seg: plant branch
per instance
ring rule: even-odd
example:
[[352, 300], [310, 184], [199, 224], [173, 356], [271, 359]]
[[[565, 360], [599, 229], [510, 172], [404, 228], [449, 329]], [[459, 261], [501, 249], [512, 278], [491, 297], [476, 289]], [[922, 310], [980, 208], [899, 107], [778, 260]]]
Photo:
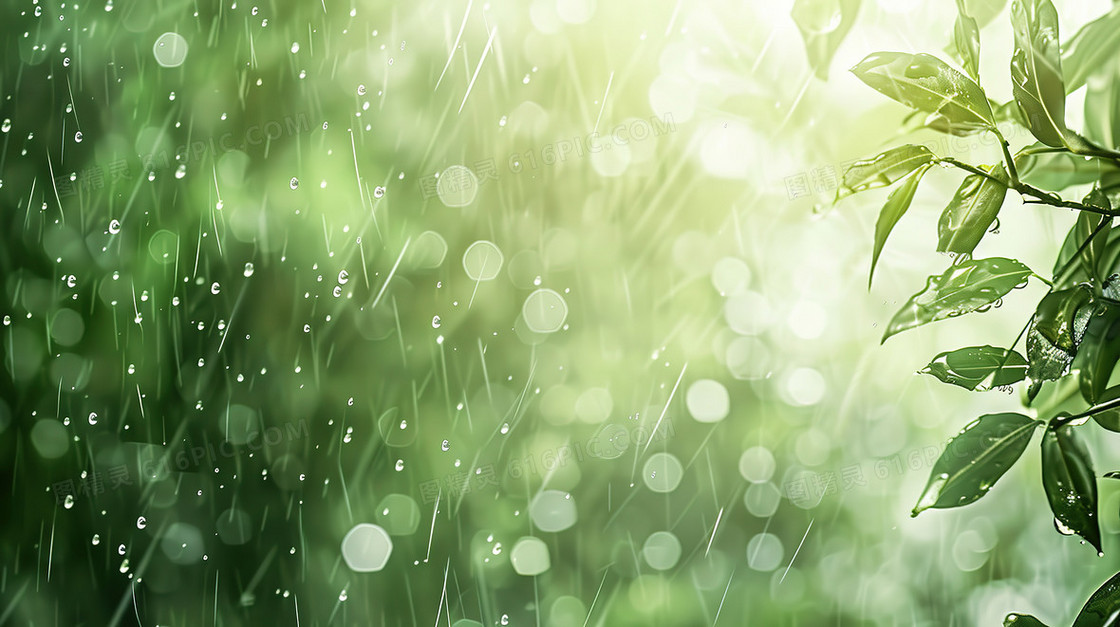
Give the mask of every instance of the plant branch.
[[1028, 204], [1044, 204], [1056, 207], [1073, 209], [1116, 218], [1120, 213], [1107, 210], [1088, 204], [1063, 199], [1055, 194], [1040, 189], [1020, 181], [1008, 183], [976, 167], [951, 157], [940, 157], [936, 161], [951, 165], [1005, 186], [1018, 192], [1024, 196], [1030, 196], [1034, 199], [1024, 200]]
[[1010, 152], [1008, 143], [1000, 131], [996, 127], [992, 127], [992, 131], [999, 140], [1012, 185], [1014, 186], [1020, 183], [1017, 169], [1013, 158]]
[[1075, 423], [1079, 424], [1083, 423], [1093, 416], [1112, 410], [1120, 408], [1120, 398], [1116, 398], [1093, 406], [1082, 412], [1068, 416], [1056, 417], [1052, 421], [1055, 428]]

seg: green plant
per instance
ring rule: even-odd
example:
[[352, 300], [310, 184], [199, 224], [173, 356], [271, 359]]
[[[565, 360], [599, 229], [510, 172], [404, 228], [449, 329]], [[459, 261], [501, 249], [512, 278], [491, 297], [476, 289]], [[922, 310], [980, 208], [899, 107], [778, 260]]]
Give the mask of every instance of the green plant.
[[[1001, 105], [990, 100], [980, 84], [980, 31], [963, 0], [959, 0], [952, 50], [964, 72], [931, 55], [881, 51], [870, 55], [851, 70], [863, 83], [926, 116], [922, 125], [951, 134], [992, 133], [1002, 148], [1002, 163], [973, 165], [914, 144], [897, 147], [847, 169], [837, 197], [898, 183], [883, 207], [875, 228], [870, 280], [889, 233], [909, 208], [922, 178], [934, 165], [960, 169], [966, 175], [939, 220], [937, 250], [955, 257], [949, 268], [935, 276], [898, 311], [888, 325], [882, 341], [909, 328], [998, 306], [1002, 298], [1034, 277], [1050, 287], [1009, 347], [971, 346], [937, 355], [921, 372], [976, 392], [1027, 381], [1025, 402], [1040, 418], [1018, 413], [987, 414], [976, 419], [948, 442], [912, 512], [962, 506], [980, 499], [1023, 454], [1037, 428], [1043, 428], [1041, 443], [1042, 483], [1059, 533], [1080, 536], [1101, 554], [1096, 475], [1079, 427], [1091, 421], [1108, 430], [1120, 432], [1120, 385], [1109, 386], [1120, 353], [1120, 232], [1111, 230], [1120, 197], [1120, 75], [1115, 58], [1120, 49], [1120, 7], [1085, 26], [1061, 50], [1057, 12], [1049, 0], [1015, 0], [1010, 10], [1015, 42], [1010, 64], [1014, 101]], [[1049, 280], [1013, 258], [972, 258], [976, 246], [995, 224], [1009, 191], [1020, 194], [1026, 202], [1079, 212], [1059, 252]], [[1075, 627], [1106, 626], [1120, 610], [1120, 577], [1117, 573], [1091, 596], [1073, 623]], [[1066, 126], [1066, 96], [1098, 76], [1106, 87], [1087, 87], [1085, 127], [1080, 134]], [[1037, 141], [1013, 154], [999, 123], [1025, 126]], [[1072, 186], [1093, 184], [1080, 202], [1059, 195]], [[1037, 618], [1011, 613], [1004, 625], [1043, 625]], [[1016, 351], [1022, 341], [1026, 354]]]

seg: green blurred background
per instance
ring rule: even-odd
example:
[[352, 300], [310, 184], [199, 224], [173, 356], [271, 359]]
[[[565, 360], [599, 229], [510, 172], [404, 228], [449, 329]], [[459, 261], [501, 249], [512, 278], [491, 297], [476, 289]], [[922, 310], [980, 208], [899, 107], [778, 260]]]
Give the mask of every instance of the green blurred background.
[[[977, 162], [998, 158], [998, 147], [980, 140], [903, 132], [905, 111], [860, 84], [844, 70], [873, 50], [944, 51], [956, 12], [953, 2], [864, 1], [824, 80], [811, 69], [789, 2], [617, 2], [574, 0], [385, 3], [96, 0], [92, 3], [14, 2], [3, 7], [0, 195], [2, 296], [0, 625], [557, 625], [995, 625], [1013, 609], [1061, 623], [1117, 566], [1120, 490], [1100, 484], [1106, 558], [1055, 532], [1039, 486], [1037, 455], [1028, 455], [989, 496], [969, 508], [907, 516], [945, 439], [980, 412], [1018, 408], [1018, 394], [970, 394], [915, 374], [937, 351], [1013, 338], [1042, 289], [1035, 285], [987, 314], [941, 323], [879, 344], [880, 324], [949, 259], [932, 252], [937, 215], [960, 177], [934, 171], [884, 253], [871, 294], [866, 287], [872, 227], [885, 193], [871, 192], [830, 206], [842, 165], [906, 140]], [[977, 256], [1006, 255], [1046, 269], [1074, 215], [1012, 201]], [[1003, 13], [983, 30], [985, 88], [996, 101], [1008, 101], [1011, 30]], [[1099, 1], [1058, 4], [1066, 34], [1110, 7]], [[1109, 471], [1119, 456], [1093, 441], [1098, 468]], [[821, 32], [829, 32], [838, 3], [820, 2]], [[371, 543], [370, 523], [389, 535]]]

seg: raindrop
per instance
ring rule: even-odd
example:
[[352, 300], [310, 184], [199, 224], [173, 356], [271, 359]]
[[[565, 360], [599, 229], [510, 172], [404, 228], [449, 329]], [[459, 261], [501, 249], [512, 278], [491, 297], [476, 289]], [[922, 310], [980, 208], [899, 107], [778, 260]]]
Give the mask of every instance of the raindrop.
[[67, 494], [64, 501], [64, 505], [65, 509], [71, 509], [74, 504], [74, 498], [72, 494]]
[[348, 271], [344, 269], [339, 272], [337, 279], [339, 285], [345, 285], [349, 279], [349, 275]]
[[83, 139], [83, 134], [79, 131], [75, 133], [74, 140], [77, 143], [81, 143]]
[[364, 96], [366, 93], [366, 88], [364, 84], [360, 84], [357, 89], [357, 94], [360, 96]]
[[137, 528], [143, 530], [147, 525], [147, 519], [143, 516], [139, 516], [136, 522]]
[[247, 262], [244, 267], [243, 275], [247, 278], [252, 276], [254, 272], [254, 266], [252, 262]]
[[98, 421], [98, 416], [96, 412], [90, 412], [88, 418], [88, 423], [91, 425], [96, 425]]
[[298, 43], [299, 42], [293, 42], [291, 46], [291, 51], [293, 54], [298, 53], [300, 47]]
[[435, 315], [432, 320], [432, 327], [435, 328], [439, 328], [441, 325], [441, 319], [439, 315]]
[[450, 445], [449, 441], [445, 439], [442, 443], [441, 448], [444, 452], [448, 451], [450, 447]]
[[185, 177], [186, 173], [186, 164], [180, 164], [177, 169], [174, 175], [176, 179], [181, 179]]
[[382, 186], [376, 186], [373, 193], [374, 197], [380, 199], [385, 195], [386, 188]]
[[121, 228], [121, 224], [119, 220], [115, 219], [110, 221], [108, 229], [110, 234], [116, 234], [120, 232]]
[[398, 459], [395, 464], [395, 470], [399, 472], [404, 470], [404, 463], [403, 459]]
[[299, 185], [299, 181], [297, 177], [292, 177], [290, 180], [289, 185], [290, 189], [294, 190], [298, 188]]
[[217, 295], [220, 291], [221, 287], [219, 283], [217, 282], [213, 282], [211, 286], [210, 290], [212, 294]]

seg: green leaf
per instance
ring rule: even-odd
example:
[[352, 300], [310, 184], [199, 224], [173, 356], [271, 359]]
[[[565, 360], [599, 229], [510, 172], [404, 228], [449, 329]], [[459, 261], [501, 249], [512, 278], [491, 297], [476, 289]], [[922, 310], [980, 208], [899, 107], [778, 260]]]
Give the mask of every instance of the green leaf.
[[1108, 61], [1120, 54], [1120, 7], [1115, 7], [1107, 14], [1085, 25], [1065, 44], [1062, 64], [1064, 68], [1066, 93], [1071, 93], [1086, 83], [1088, 77], [1107, 65]]
[[1069, 425], [1056, 428], [1050, 427], [1044, 432], [1041, 445], [1042, 479], [1045, 492], [1055, 519], [1055, 526], [1065, 535], [1078, 534], [1101, 552], [1101, 540], [1097, 512], [1097, 486], [1089, 451]]
[[1097, 71], [1109, 78], [1101, 84], [1090, 84], [1087, 88], [1085, 97], [1084, 112], [1085, 123], [1084, 130], [1086, 137], [1094, 143], [1109, 149], [1120, 148], [1120, 62], [1117, 58], [1107, 61]]
[[1022, 355], [1015, 351], [991, 346], [974, 346], [941, 353], [934, 358], [921, 372], [935, 377], [943, 382], [959, 386], [969, 390], [975, 390], [990, 377], [992, 381], [987, 385], [986, 389], [1009, 385], [1022, 380], [1026, 377], [1027, 361]]
[[1107, 212], [1112, 210], [1111, 203], [1106, 194], [1101, 190], [1099, 186], [1096, 186], [1083, 198], [1083, 204], [1090, 205], [1101, 209]]
[[[1104, 171], [1116, 169], [1104, 161], [1096, 159], [1088, 160], [1082, 157], [1064, 152], [1048, 152], [1023, 154], [1015, 158], [1015, 163], [1022, 181], [1044, 190], [1058, 192], [1075, 185], [1083, 185], [1097, 181]], [[1029, 148], [1041, 148], [1044, 144], [1036, 143]]]
[[972, 422], [950, 441], [933, 467], [928, 483], [911, 515], [915, 516], [928, 508], [951, 508], [969, 504], [984, 496], [1005, 472], [1020, 458], [1039, 422], [1019, 413], [1000, 413], [984, 415]]
[[994, 127], [994, 117], [988, 100], [978, 84], [934, 56], [922, 53], [912, 54], [897, 52], [878, 52], [870, 55], [852, 68], [852, 72], [864, 83], [893, 99], [912, 108], [931, 114], [930, 119], [947, 125], [947, 129], [955, 133], [966, 133]]
[[1091, 308], [1081, 306], [1088, 302], [1090, 294], [1086, 286], [1079, 287], [1048, 293], [1040, 302], [1028, 328], [1026, 344], [1029, 364], [1027, 374], [1033, 383], [1028, 390], [1028, 399], [1033, 401], [1044, 381], [1059, 379], [1068, 372], [1088, 323]]
[[992, 101], [990, 102], [996, 122], [1013, 122], [1025, 128], [1029, 127], [1027, 121], [1015, 100], [1012, 100], [1002, 104]]
[[795, 0], [791, 12], [791, 16], [801, 33], [810, 65], [820, 80], [827, 80], [829, 68], [834, 54], [854, 24], [859, 11], [860, 0]]
[[[1056, 283], [1054, 287], [1061, 288], [1094, 279], [1102, 282], [1108, 273], [1106, 253], [1111, 232], [1111, 219], [1086, 212], [1080, 212], [1074, 224], [1069, 231], [1059, 252], [1054, 268], [1054, 280], [1062, 283]], [[1081, 251], [1075, 267], [1063, 278], [1058, 275], [1080, 249]], [[1087, 247], [1081, 248], [1091, 235], [1093, 238]], [[1101, 228], [1102, 218], [1106, 224]], [[1093, 236], [1098, 227], [1102, 229]]]
[[951, 266], [941, 275], [930, 276], [924, 289], [911, 297], [904, 307], [894, 315], [887, 329], [883, 341], [895, 334], [921, 325], [972, 312], [990, 306], [1015, 288], [1024, 285], [1031, 274], [1031, 270], [1018, 261], [1004, 258], [988, 258], [977, 260], [969, 259]]
[[1006, 195], [1008, 177], [1002, 166], [989, 166], [982, 169], [1003, 184], [976, 174], [967, 175], [953, 198], [942, 214], [939, 223], [939, 239], [937, 251], [964, 254], [971, 254], [996, 219]]
[[1033, 135], [1046, 145], [1054, 147], [1068, 146], [1071, 134], [1065, 124], [1065, 91], [1061, 66], [1058, 19], [1056, 10], [1050, 0], [1016, 0], [1012, 3], [1011, 19], [1014, 30], [1015, 49], [1011, 61], [1011, 72], [1014, 98], [1019, 105]]
[[[1052, 292], [1043, 297], [1036, 309], [1034, 324], [1043, 337], [1057, 347], [1069, 352], [1074, 351], [1084, 331], [1084, 326], [1087, 322], [1087, 316], [1082, 317], [1077, 314], [1092, 296], [1084, 285], [1068, 289]], [[1079, 321], [1082, 326], [1078, 327]]]
[[910, 206], [919, 183], [929, 166], [927, 165], [921, 167], [900, 186], [891, 192], [878, 217], [875, 230], [873, 254], [869, 276], [868, 286], [869, 290], [877, 263], [887, 238], [899, 220], [906, 212]]
[[[1104, 429], [1115, 432], [1120, 432], [1120, 409], [1114, 409], [1096, 413], [1092, 417], [1096, 423]], [[1105, 390], [1099, 397], [1098, 403], [1102, 404], [1120, 398], [1120, 386], [1115, 386]], [[1108, 473], [1104, 476], [1108, 477], [1113, 473]], [[1120, 476], [1116, 476], [1111, 478], [1120, 478]]]
[[957, 0], [958, 15], [954, 28], [954, 48], [961, 61], [962, 66], [973, 80], [978, 81], [979, 77], [980, 40], [979, 35], [979, 27], [975, 19], [968, 14], [965, 0]]
[[1104, 627], [1112, 623], [1113, 615], [1120, 610], [1120, 572], [1112, 577], [1092, 594], [1074, 621], [1072, 627]]
[[1120, 355], [1120, 308], [1099, 301], [1096, 305], [1090, 305], [1094, 311], [1089, 317], [1087, 327], [1072, 364], [1073, 368], [1079, 371], [1079, 381], [1082, 394], [1086, 401], [1093, 404], [1098, 402], [1106, 387]]
[[1003, 623], [1003, 627], [1048, 627], [1036, 618], [1034, 616], [1014, 613], [1006, 615]]
[[1006, 5], [1006, 0], [964, 0], [964, 4], [968, 14], [974, 17], [979, 27], [982, 28], [993, 21], [1004, 9]]
[[884, 152], [872, 158], [858, 161], [851, 165], [845, 172], [837, 193], [837, 200], [856, 193], [871, 189], [890, 185], [919, 168], [933, 162], [937, 157], [924, 146], [914, 145], [903, 145]]

